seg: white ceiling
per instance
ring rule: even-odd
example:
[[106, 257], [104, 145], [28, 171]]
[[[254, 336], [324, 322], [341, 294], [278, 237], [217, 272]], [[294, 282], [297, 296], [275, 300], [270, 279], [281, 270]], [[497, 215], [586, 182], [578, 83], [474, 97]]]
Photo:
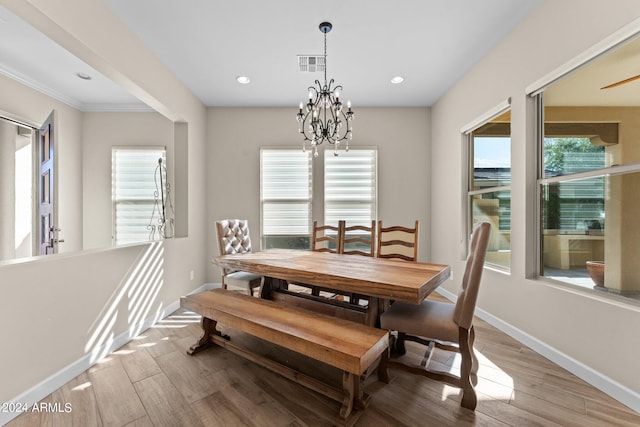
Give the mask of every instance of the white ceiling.
[[[0, 74], [4, 75], [83, 111], [116, 111], [147, 109], [139, 100], [86, 64], [0, 5]], [[79, 72], [89, 74], [93, 79], [89, 81], [79, 79], [75, 74]]]
[[[295, 106], [306, 97], [307, 89], [322, 73], [304, 74], [297, 70], [296, 54], [323, 54], [323, 36], [317, 25], [326, 20], [334, 25], [327, 37], [328, 53], [327, 65], [328, 76], [343, 86], [343, 98], [352, 100], [354, 106], [430, 106], [517, 25], [540, 1], [536, 0], [407, 0], [400, 2], [380, 0], [326, 0], [322, 1], [294, 0], [265, 1], [261, 0], [227, 1], [203, 0], [166, 1], [148, 0], [106, 0], [104, 1], [206, 106]], [[0, 6], [0, 72], [39, 88], [83, 110], [109, 109], [109, 104], [125, 109], [134, 108], [137, 101], [86, 65], [56, 46], [5, 9]], [[57, 56], [45, 68], [35, 52]], [[95, 77], [90, 82], [83, 81], [74, 76], [80, 70]], [[247, 75], [252, 82], [241, 86], [234, 79], [239, 75]], [[390, 79], [398, 74], [405, 77], [404, 83], [392, 86]]]

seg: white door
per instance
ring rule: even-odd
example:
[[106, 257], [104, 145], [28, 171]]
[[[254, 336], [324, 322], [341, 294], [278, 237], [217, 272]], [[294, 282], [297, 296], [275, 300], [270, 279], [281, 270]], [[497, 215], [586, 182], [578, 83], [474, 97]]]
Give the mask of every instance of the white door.
[[58, 243], [62, 241], [58, 239], [58, 232], [61, 230], [57, 227], [56, 190], [54, 173], [55, 145], [54, 112], [52, 112], [40, 128], [38, 136], [38, 155], [39, 169], [37, 214], [38, 219], [39, 253], [43, 255], [58, 253]]

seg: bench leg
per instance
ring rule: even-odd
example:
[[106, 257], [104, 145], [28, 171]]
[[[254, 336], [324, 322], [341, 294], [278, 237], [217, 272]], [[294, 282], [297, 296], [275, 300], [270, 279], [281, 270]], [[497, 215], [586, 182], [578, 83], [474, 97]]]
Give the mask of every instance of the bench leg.
[[387, 349], [382, 353], [381, 358], [378, 367], [378, 377], [379, 381], [384, 382], [382, 383], [388, 384], [389, 382], [388, 372], [387, 367], [388, 367], [389, 349]]
[[360, 376], [344, 371], [343, 374], [343, 400], [338, 419], [336, 420], [335, 424], [341, 426], [353, 426], [365, 408], [369, 405], [371, 398], [368, 394], [363, 393], [360, 387]]
[[343, 374], [343, 386], [344, 396], [342, 406], [340, 410], [340, 417], [343, 419], [347, 419], [351, 413], [353, 409], [355, 397], [356, 389], [359, 384], [359, 378], [351, 373], [345, 371]]
[[210, 337], [212, 335], [217, 335], [228, 339], [228, 337], [222, 336], [221, 332], [216, 329], [217, 321], [207, 318], [203, 316], [201, 320], [201, 326], [203, 331], [201, 336], [196, 343], [191, 346], [187, 351], [187, 354], [192, 355], [197, 353], [213, 345], [214, 344]]

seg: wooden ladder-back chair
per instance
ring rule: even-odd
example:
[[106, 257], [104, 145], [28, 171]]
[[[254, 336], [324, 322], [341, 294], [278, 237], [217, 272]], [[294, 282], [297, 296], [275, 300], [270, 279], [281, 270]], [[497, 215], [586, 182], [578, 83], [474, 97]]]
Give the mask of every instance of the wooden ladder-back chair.
[[[220, 253], [222, 255], [229, 255], [246, 253], [252, 251], [248, 222], [247, 220], [239, 219], [227, 219], [225, 220], [216, 221], [216, 230]], [[223, 269], [222, 287], [226, 289], [230, 285], [233, 287], [239, 287], [247, 291], [248, 294], [253, 296], [253, 290], [261, 285], [261, 276], [246, 272]]]
[[[340, 220], [337, 226], [327, 225], [319, 226], [317, 221], [314, 221], [313, 226], [313, 230], [311, 246], [312, 251], [335, 253], [342, 254], [343, 250], [343, 242], [345, 226], [345, 220]], [[311, 286], [311, 292], [315, 297], [320, 295], [321, 288], [317, 286]], [[338, 298], [337, 294], [329, 294], [328, 298]]]
[[[345, 226], [344, 230], [342, 247], [344, 254], [367, 256], [373, 257], [375, 255], [376, 239], [376, 221], [372, 219], [370, 227], [362, 225]], [[349, 301], [353, 304], [359, 304], [362, 297], [352, 293], [349, 297]]]
[[344, 227], [342, 248], [344, 254], [349, 254], [367, 256], [373, 257], [375, 253], [376, 239], [376, 221], [372, 219], [370, 227], [360, 225], [346, 226]]
[[416, 219], [414, 228], [399, 226], [383, 227], [382, 221], [378, 221], [377, 257], [382, 258], [396, 258], [417, 263], [419, 230], [419, 221]]
[[[478, 403], [474, 387], [477, 383], [478, 360], [473, 349], [475, 334], [472, 323], [491, 230], [490, 222], [481, 222], [474, 228], [470, 250], [456, 303], [425, 300], [419, 305], [397, 301], [385, 312], [381, 316], [381, 328], [398, 331], [398, 337], [395, 344], [395, 352], [401, 354], [405, 353], [404, 340], [413, 341], [428, 346], [421, 365], [411, 365], [398, 361], [389, 361], [388, 366], [428, 377], [462, 389], [463, 397], [460, 405], [473, 411]], [[459, 376], [446, 372], [429, 369], [429, 364], [435, 347], [449, 351], [459, 352], [462, 358]]]
[[345, 222], [341, 220], [338, 224], [338, 226], [334, 226], [328, 225], [318, 226], [317, 221], [314, 221], [311, 249], [314, 251], [336, 253], [343, 253], [343, 239], [345, 226]]

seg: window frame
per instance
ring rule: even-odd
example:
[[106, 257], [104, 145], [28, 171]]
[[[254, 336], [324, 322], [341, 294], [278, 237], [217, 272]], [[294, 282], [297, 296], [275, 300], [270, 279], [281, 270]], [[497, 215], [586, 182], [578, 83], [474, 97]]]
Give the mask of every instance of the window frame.
[[[112, 245], [115, 246], [130, 244], [144, 243], [150, 241], [149, 239], [132, 242], [128, 242], [118, 243], [117, 232], [117, 206], [119, 202], [125, 202], [142, 205], [150, 205], [153, 211], [158, 201], [156, 197], [151, 197], [147, 199], [135, 198], [118, 199], [117, 196], [116, 159], [116, 153], [119, 151], [152, 151], [156, 152], [160, 151], [162, 156], [163, 162], [166, 166], [167, 152], [167, 146], [114, 146], [111, 148], [112, 156], [112, 163], [111, 167], [112, 181], [111, 189], [112, 193]], [[164, 175], [165, 186], [167, 182], [167, 175]], [[154, 220], [150, 214], [149, 221]], [[149, 233], [147, 229], [147, 235]]]
[[[319, 150], [319, 156], [314, 158], [311, 150], [305, 150], [309, 157], [310, 194], [309, 205], [309, 234], [305, 236], [311, 239], [313, 221], [317, 218], [318, 225], [327, 225], [326, 217], [325, 180], [326, 175], [325, 170], [325, 163], [327, 156], [333, 157], [335, 150], [333, 146], [327, 145], [323, 150]], [[263, 151], [276, 151], [280, 150], [305, 152], [305, 151], [289, 146], [267, 146], [260, 148], [260, 242], [261, 250], [266, 250], [265, 237], [277, 235], [266, 235], [264, 231], [264, 214], [263, 177]], [[377, 221], [378, 209], [378, 146], [360, 146], [356, 148], [350, 148], [349, 152], [361, 150], [374, 151], [374, 184], [372, 214], [372, 218], [368, 220], [367, 226], [370, 226], [371, 220]], [[293, 202], [300, 202], [300, 200], [286, 200], [282, 199], [282, 203]], [[279, 235], [285, 237], [303, 236], [301, 235]], [[338, 156], [342, 155], [345, 151], [339, 150]]]
[[[462, 203], [463, 211], [461, 228], [463, 237], [461, 240], [460, 252], [462, 261], [469, 256], [469, 243], [473, 227], [473, 208], [472, 197], [484, 194], [509, 191], [511, 200], [512, 189], [511, 176], [509, 185], [503, 185], [492, 187], [488, 187], [481, 189], [474, 189], [474, 155], [473, 132], [497, 117], [511, 110], [511, 98], [507, 98], [461, 128], [463, 173], [462, 182]], [[487, 261], [486, 260], [484, 266], [510, 274], [512, 262], [510, 258], [509, 266], [505, 266]], [[509, 135], [510, 141], [512, 145], [511, 135]], [[511, 168], [511, 158], [509, 167]], [[512, 226], [509, 227], [511, 232]]]
[[[311, 238], [313, 217], [314, 195], [313, 186], [314, 188], [314, 174], [313, 159], [311, 150], [303, 151], [302, 150], [284, 146], [282, 147], [261, 147], [259, 156], [260, 166], [259, 172], [260, 188], [260, 246], [261, 250], [266, 250], [266, 239], [268, 236], [289, 238], [302, 237]], [[272, 203], [280, 204], [295, 203], [300, 203], [305, 201], [302, 199], [273, 199], [265, 200], [264, 196], [263, 179], [263, 170], [264, 164], [263, 153], [268, 151], [285, 151], [305, 153], [307, 157], [307, 161], [309, 166], [308, 178], [309, 197], [306, 202], [308, 204], [307, 229], [308, 233], [304, 235], [302, 234], [288, 234], [284, 235], [278, 234], [265, 234], [265, 220], [264, 216], [265, 212], [264, 206], [266, 201]]]
[[[365, 202], [371, 205], [371, 211], [372, 215], [369, 219], [356, 223], [348, 221], [347, 226], [357, 225], [370, 226], [372, 220], [377, 222], [378, 214], [378, 148], [375, 146], [360, 146], [356, 148], [351, 147], [348, 152], [369, 151], [373, 153], [373, 198], [372, 202]], [[337, 222], [333, 223], [327, 220], [327, 198], [326, 194], [327, 166], [327, 160], [336, 157], [343, 155], [344, 151], [339, 151], [337, 156], [333, 155], [334, 149], [331, 147], [326, 147], [324, 151], [323, 167], [322, 192], [323, 196], [322, 200], [323, 208], [323, 225], [332, 225], [337, 226]]]
[[527, 223], [532, 222], [534, 230], [527, 243], [527, 250], [533, 251], [535, 258], [535, 265], [527, 266], [527, 277], [548, 285], [557, 286], [604, 299], [617, 301], [626, 304], [638, 305], [637, 301], [618, 293], [597, 291], [587, 287], [542, 275], [542, 244], [543, 226], [541, 189], [546, 184], [568, 180], [613, 176], [631, 173], [636, 173], [640, 171], [640, 162], [620, 165], [614, 165], [599, 169], [549, 178], [544, 177], [543, 147], [544, 141], [544, 107], [543, 96], [545, 91], [556, 82], [586, 66], [594, 61], [640, 36], [640, 19], [636, 19], [536, 81], [527, 86], [525, 90], [529, 103], [536, 105], [531, 110], [531, 119], [534, 125], [531, 137], [536, 155], [536, 164], [535, 173], [526, 179], [535, 187], [535, 209], [527, 219]]
[[[537, 153], [537, 163], [536, 190], [537, 200], [535, 221], [536, 225], [536, 236], [535, 240], [536, 260], [536, 275], [537, 279], [556, 283], [576, 289], [588, 291], [592, 291], [587, 287], [567, 281], [555, 279], [549, 276], [544, 275], [544, 261], [542, 252], [544, 247], [542, 240], [544, 239], [542, 189], [545, 185], [554, 184], [561, 184], [566, 182], [586, 180], [584, 179], [624, 175], [634, 173], [640, 173], [640, 162], [630, 163], [619, 165], [613, 165], [581, 172], [571, 173], [550, 177], [545, 177], [544, 156], [544, 142], [545, 136], [544, 125], [545, 121], [544, 106], [544, 91], [542, 90], [531, 96], [534, 98], [537, 106], [536, 111], [536, 124], [537, 132], [535, 140]], [[606, 295], [611, 296], [611, 292]]]

